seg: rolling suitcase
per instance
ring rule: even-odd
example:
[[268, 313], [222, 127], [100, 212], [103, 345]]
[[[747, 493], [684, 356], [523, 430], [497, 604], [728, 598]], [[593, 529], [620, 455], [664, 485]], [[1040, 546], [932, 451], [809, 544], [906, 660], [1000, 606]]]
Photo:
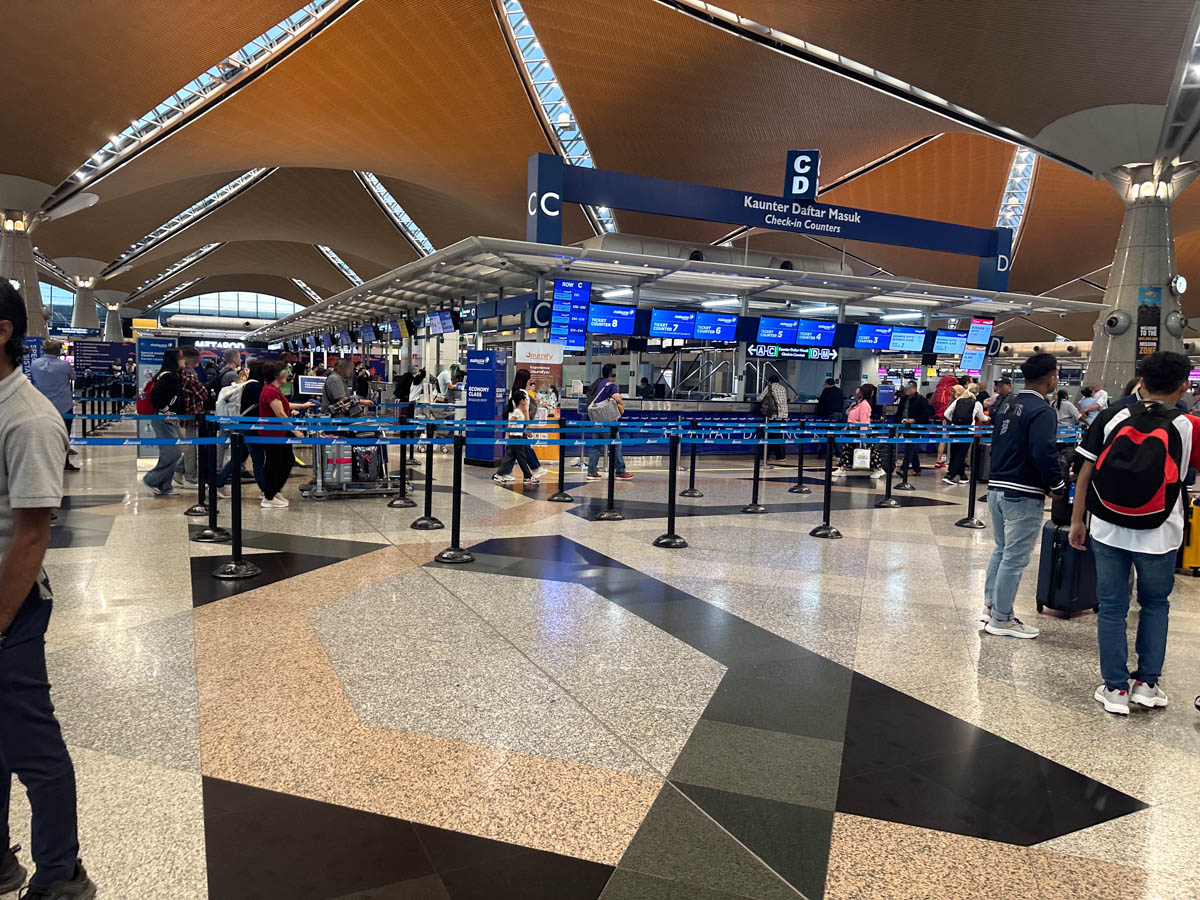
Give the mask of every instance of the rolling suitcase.
[[1068, 618], [1075, 613], [1098, 609], [1095, 561], [1090, 549], [1090, 537], [1087, 551], [1078, 551], [1068, 544], [1069, 528], [1050, 521], [1044, 524], [1037, 582], [1036, 607], [1039, 613], [1047, 608], [1065, 613]]
[[1177, 560], [1177, 571], [1194, 576], [1200, 575], [1200, 528], [1194, 527], [1200, 520], [1196, 520], [1196, 506], [1200, 500], [1193, 500], [1189, 496], [1185, 505], [1185, 524], [1183, 541], [1179, 550]]

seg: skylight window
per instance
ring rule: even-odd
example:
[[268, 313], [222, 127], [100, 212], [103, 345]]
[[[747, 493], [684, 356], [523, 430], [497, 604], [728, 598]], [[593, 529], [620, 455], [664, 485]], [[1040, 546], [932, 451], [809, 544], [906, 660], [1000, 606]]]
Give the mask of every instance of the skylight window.
[[409, 242], [420, 256], [430, 255], [435, 249], [432, 243], [398, 202], [373, 173], [359, 170], [356, 174], [372, 196]]
[[156, 301], [148, 306], [143, 312], [148, 313], [158, 310], [169, 303], [177, 296], [189, 288], [203, 280], [203, 277], [184, 281], [172, 288]]
[[222, 242], [206, 244], [176, 261], [157, 275], [145, 281], [136, 289], [132, 292], [125, 302], [128, 303], [151, 290], [157, 285], [164, 281], [223, 246]]
[[[510, 41], [521, 57], [526, 82], [539, 103], [541, 116], [551, 135], [555, 151], [572, 165], [594, 168], [592, 155], [568, 101], [527, 16], [518, 0], [503, 0], [504, 21]], [[616, 224], [610, 210], [600, 207], [584, 207], [597, 231], [608, 232], [616, 231]]]
[[322, 299], [318, 293], [310, 287], [307, 283], [300, 279], [292, 277], [290, 281], [310, 298], [315, 302], [320, 302]]
[[1015, 253], [1030, 195], [1037, 164], [1037, 155], [1035, 151], [1024, 147], [1017, 147], [1005, 186], [997, 216], [996, 227], [1008, 227], [1013, 233], [1013, 248]]
[[327, 246], [318, 244], [314, 245], [343, 276], [355, 286], [361, 285], [363, 280], [348, 264], [343, 261], [333, 249]]

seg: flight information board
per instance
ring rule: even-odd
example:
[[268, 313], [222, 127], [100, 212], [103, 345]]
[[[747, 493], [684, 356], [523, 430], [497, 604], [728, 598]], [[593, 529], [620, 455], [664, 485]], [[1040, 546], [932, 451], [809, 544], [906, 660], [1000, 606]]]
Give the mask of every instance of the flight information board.
[[923, 348], [927, 331], [923, 328], [899, 327], [893, 327], [889, 349], [893, 351], [921, 352]]
[[664, 338], [690, 339], [694, 336], [696, 312], [665, 309], [652, 309], [649, 336]]
[[800, 323], [798, 319], [789, 319], [764, 316], [759, 319], [757, 338], [759, 343], [776, 344], [795, 344], [798, 327]]
[[636, 307], [618, 306], [592, 303], [589, 307], [589, 311], [586, 329], [588, 333], [623, 335], [627, 336], [633, 334], [636, 315]]
[[994, 324], [994, 320], [985, 318], [973, 318], [970, 327], [967, 338], [967, 344], [971, 345], [986, 346], [989, 342]]
[[968, 345], [961, 357], [960, 364], [960, 368], [970, 371], [976, 371], [981, 370], [984, 362], [986, 347], [976, 347]]
[[370, 325], [365, 325], [361, 327], [361, 337], [364, 342], [373, 343], [377, 342], [378, 338], [374, 327]]
[[948, 354], [961, 355], [965, 350], [968, 333], [964, 332], [937, 330], [933, 350], [937, 354]]
[[857, 349], [874, 349], [885, 350], [890, 348], [893, 327], [868, 324], [858, 324], [854, 345]]
[[552, 310], [549, 342], [563, 345], [567, 350], [583, 350], [585, 346], [592, 283], [572, 280], [553, 280]]
[[699, 312], [696, 316], [694, 339], [733, 342], [735, 338], [738, 318], [736, 314], [723, 314]]
[[836, 322], [802, 320], [796, 320], [799, 326], [793, 342], [802, 346], [833, 347], [837, 326]]

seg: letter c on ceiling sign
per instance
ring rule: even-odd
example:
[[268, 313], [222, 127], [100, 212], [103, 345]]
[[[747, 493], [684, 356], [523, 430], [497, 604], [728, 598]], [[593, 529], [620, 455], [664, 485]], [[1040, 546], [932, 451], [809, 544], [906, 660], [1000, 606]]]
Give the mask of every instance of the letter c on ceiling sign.
[[536, 216], [536, 192], [532, 192], [529, 196], [527, 205], [528, 216]]

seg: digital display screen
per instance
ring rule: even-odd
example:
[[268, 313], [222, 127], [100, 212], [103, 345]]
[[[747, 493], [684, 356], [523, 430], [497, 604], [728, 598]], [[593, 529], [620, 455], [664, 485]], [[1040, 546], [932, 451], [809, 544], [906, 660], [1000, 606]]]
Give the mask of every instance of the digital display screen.
[[586, 330], [591, 333], [621, 335], [627, 336], [633, 334], [636, 315], [636, 307], [632, 307], [598, 304], [590, 304]]
[[926, 330], [922, 328], [898, 327], [893, 327], [889, 349], [893, 351], [900, 351], [921, 352], [925, 343]]
[[436, 318], [440, 319], [441, 329], [441, 333], [446, 334], [453, 333], [456, 329], [452, 311], [445, 310], [434, 314]]
[[310, 335], [305, 338], [305, 343], [309, 349], [316, 349], [316, 341], [314, 337]]
[[393, 340], [402, 340], [407, 336], [401, 322], [397, 320], [390, 323], [390, 327]]
[[960, 368], [968, 370], [980, 370], [983, 366], [986, 348], [984, 347], [976, 347], [968, 345], [962, 355], [960, 363]]
[[553, 280], [552, 311], [549, 341], [563, 345], [567, 350], [583, 350], [585, 346], [592, 283], [572, 280]]
[[973, 318], [970, 327], [967, 338], [967, 343], [971, 345], [981, 345], [986, 347], [990, 339], [995, 320], [983, 318]]
[[439, 315], [435, 313], [429, 313], [426, 318], [426, 325], [429, 330], [430, 335], [439, 335], [443, 333], [442, 321]]
[[364, 325], [361, 329], [361, 337], [364, 342], [373, 343], [379, 341], [374, 327], [369, 325]]
[[696, 316], [696, 312], [664, 309], [652, 309], [649, 333], [651, 337], [686, 339], [691, 339], [694, 335]]
[[350, 333], [346, 330], [338, 331], [338, 336], [339, 344], [344, 347], [350, 347], [353, 343]]
[[731, 342], [735, 339], [738, 316], [734, 314], [723, 314], [700, 312], [696, 314], [694, 337], [698, 339]]
[[800, 321], [796, 319], [788, 319], [764, 316], [759, 319], [757, 341], [761, 343], [780, 344], [795, 344]]
[[890, 349], [892, 326], [885, 326], [866, 324], [858, 324], [854, 347], [862, 349]]
[[937, 354], [949, 354], [960, 355], [965, 351], [967, 332], [937, 330], [933, 351]]
[[297, 380], [297, 393], [304, 395], [318, 395], [322, 393], [323, 388], [326, 378], [324, 377], [301, 375]]
[[837, 322], [798, 320], [799, 326], [795, 338], [795, 343], [804, 346], [833, 347], [837, 326]]
[[332, 349], [332, 336], [328, 333], [324, 333], [320, 335], [321, 344], [327, 351]]

